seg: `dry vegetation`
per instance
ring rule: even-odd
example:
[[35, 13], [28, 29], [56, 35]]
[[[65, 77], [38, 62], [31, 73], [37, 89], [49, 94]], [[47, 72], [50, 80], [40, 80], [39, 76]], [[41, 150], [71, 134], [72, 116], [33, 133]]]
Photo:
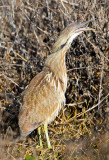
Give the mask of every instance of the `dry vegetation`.
[[[108, 0], [80, 0], [82, 1], [74, 0], [15, 0], [2, 0], [0, 6], [0, 65], [0, 159], [7, 160], [11, 159], [18, 160], [27, 159], [25, 160], [46, 159], [86, 160], [109, 160], [109, 100], [109, 24], [109, 9]], [[95, 32], [90, 31], [77, 38], [72, 44], [71, 48], [66, 55], [66, 61], [69, 79], [67, 92], [66, 93], [66, 105], [54, 122], [49, 125], [49, 132], [50, 138], [53, 148], [52, 150], [47, 149], [45, 136], [42, 132], [44, 148], [40, 148], [38, 140], [37, 131], [34, 132], [26, 141], [18, 142], [17, 141], [19, 135], [18, 120], [18, 115], [21, 99], [21, 94], [30, 81], [37, 73], [41, 71], [45, 60], [48, 54], [51, 54], [53, 44], [62, 30], [71, 22], [80, 22], [92, 19], [94, 20], [89, 23], [89, 27], [95, 28]]]

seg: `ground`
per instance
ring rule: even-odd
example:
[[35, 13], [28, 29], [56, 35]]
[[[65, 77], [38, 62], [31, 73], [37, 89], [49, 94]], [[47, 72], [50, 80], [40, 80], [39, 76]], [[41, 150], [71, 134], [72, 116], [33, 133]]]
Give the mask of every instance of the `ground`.
[[[29, 160], [42, 159], [52, 159], [85, 160], [109, 160], [109, 80], [109, 8], [108, 1], [104, 0], [83, 0], [79, 1], [63, 0], [41, 0], [13, 1], [2, 0], [0, 3], [0, 32], [1, 30], [0, 39], [0, 152], [0, 158], [5, 160], [14, 159], [22, 160], [23, 159]], [[25, 88], [30, 82], [33, 77], [42, 70], [47, 55], [51, 54], [53, 45], [61, 31], [69, 24], [73, 22], [82, 22], [88, 20], [93, 20], [87, 25], [96, 30], [86, 32], [73, 41], [72, 45], [66, 55], [66, 60], [68, 79], [69, 79], [66, 94], [66, 105], [61, 111], [58, 117], [48, 126], [50, 139], [53, 149], [48, 150], [44, 133], [42, 126], [42, 137], [44, 148], [39, 147], [38, 135], [36, 130], [26, 141], [17, 141], [20, 134], [18, 123], [18, 116], [22, 98], [22, 93]]]

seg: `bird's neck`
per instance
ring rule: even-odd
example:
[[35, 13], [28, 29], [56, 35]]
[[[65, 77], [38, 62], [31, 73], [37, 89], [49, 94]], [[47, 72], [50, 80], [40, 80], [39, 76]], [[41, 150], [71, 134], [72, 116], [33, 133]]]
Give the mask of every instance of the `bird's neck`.
[[65, 51], [63, 50], [60, 51], [62, 52], [59, 51], [48, 56], [48, 57], [45, 63], [45, 66], [49, 67], [49, 68], [54, 74], [57, 79], [59, 79], [63, 86], [63, 90], [66, 91], [67, 83], [67, 74], [65, 60]]

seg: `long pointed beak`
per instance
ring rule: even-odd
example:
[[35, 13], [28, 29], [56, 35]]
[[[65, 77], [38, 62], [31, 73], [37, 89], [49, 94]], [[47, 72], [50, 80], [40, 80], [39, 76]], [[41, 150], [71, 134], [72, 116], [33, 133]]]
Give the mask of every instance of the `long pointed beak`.
[[77, 23], [77, 29], [79, 27], [83, 27], [84, 26], [90, 22], [94, 21], [92, 20], [88, 20], [88, 21]]
[[82, 31], [87, 31], [91, 30], [95, 32], [95, 29], [88, 27], [83, 27], [85, 28], [81, 28], [77, 29], [77, 32], [82, 32], [80, 31], [84, 32]]
[[85, 24], [87, 24], [92, 21], [94, 20], [89, 20], [81, 23], [76, 23], [75, 26], [77, 28], [77, 32], [85, 31], [90, 30], [96, 31], [92, 28], [88, 27], [83, 27], [87, 25]]

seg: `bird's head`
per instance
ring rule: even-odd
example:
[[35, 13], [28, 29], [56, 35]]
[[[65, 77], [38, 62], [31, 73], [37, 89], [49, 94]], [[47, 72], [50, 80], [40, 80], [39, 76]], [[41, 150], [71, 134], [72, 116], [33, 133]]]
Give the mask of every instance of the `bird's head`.
[[83, 23], [72, 23], [65, 28], [61, 33], [57, 40], [53, 46], [53, 53], [57, 52], [66, 47], [67, 47], [67, 50], [70, 46], [70, 45], [74, 39], [84, 31], [90, 30], [94, 30], [92, 28], [86, 27], [85, 27], [87, 24], [88, 23], [93, 20], [88, 20], [90, 21], [81, 22]]

